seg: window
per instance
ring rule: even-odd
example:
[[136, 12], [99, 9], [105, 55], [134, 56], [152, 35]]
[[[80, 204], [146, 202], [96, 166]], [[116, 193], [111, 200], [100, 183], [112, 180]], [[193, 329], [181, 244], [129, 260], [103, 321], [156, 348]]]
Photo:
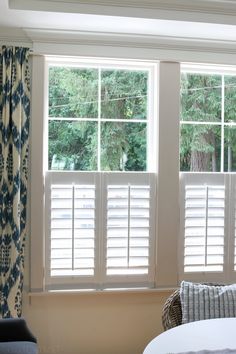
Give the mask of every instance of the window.
[[46, 269], [45, 280], [47, 289], [85, 288], [100, 289], [111, 287], [134, 287], [153, 286], [154, 282], [155, 203], [155, 154], [151, 154], [155, 135], [153, 101], [155, 64], [119, 61], [66, 59], [62, 58], [48, 58], [47, 63], [48, 85], [48, 108], [46, 133], [45, 170], [45, 219], [46, 241]]
[[140, 67], [131, 64], [121, 65], [107, 65], [77, 62], [63, 61], [49, 62], [49, 103], [48, 126], [49, 137], [48, 142], [48, 170], [110, 171], [148, 171], [151, 157], [147, 150], [151, 132], [150, 128], [152, 112], [150, 91], [151, 85], [151, 68]]
[[236, 137], [234, 133], [236, 128], [235, 111], [236, 75], [234, 71], [230, 69], [195, 66], [183, 68], [181, 83], [181, 116], [180, 121], [181, 127], [180, 150], [181, 188], [180, 192], [181, 200], [181, 247], [180, 278], [196, 280], [231, 282], [235, 277], [235, 191], [235, 176], [232, 172], [236, 171]]
[[209, 69], [195, 68], [195, 73], [193, 68], [183, 68], [181, 79], [181, 118], [180, 122], [181, 126], [180, 163], [180, 167], [181, 171], [205, 172], [227, 172], [236, 171], [236, 117], [235, 113], [236, 87], [236, 72], [224, 71]]

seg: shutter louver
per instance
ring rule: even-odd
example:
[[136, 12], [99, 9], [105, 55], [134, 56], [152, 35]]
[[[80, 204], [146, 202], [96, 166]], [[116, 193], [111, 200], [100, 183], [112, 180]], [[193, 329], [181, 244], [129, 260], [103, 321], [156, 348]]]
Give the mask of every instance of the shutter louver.
[[107, 222], [106, 273], [108, 275], [139, 275], [148, 274], [149, 268], [149, 261], [150, 257], [149, 253], [150, 243], [150, 185], [107, 185]]
[[224, 259], [224, 241], [225, 219], [225, 187], [222, 185], [185, 185], [185, 191], [184, 210], [185, 214], [184, 233], [184, 272], [210, 272], [223, 271]]
[[51, 276], [93, 276], [95, 264], [95, 185], [67, 185], [51, 184], [51, 223], [50, 232], [51, 248], [50, 246], [51, 253], [50, 262]]
[[46, 236], [46, 257], [47, 261], [46, 284], [46, 289], [96, 289], [130, 286], [140, 287], [153, 286], [154, 280], [154, 266], [153, 261], [154, 257], [155, 201], [155, 175], [147, 173], [103, 173], [61, 172], [53, 171], [46, 174], [46, 221], [49, 232]]

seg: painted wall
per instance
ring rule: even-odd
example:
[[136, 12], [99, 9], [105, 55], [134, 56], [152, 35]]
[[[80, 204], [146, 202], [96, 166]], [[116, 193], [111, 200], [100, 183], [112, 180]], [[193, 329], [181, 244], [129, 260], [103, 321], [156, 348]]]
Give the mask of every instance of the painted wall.
[[162, 307], [166, 298], [171, 293], [165, 292], [149, 292], [145, 293], [110, 293], [106, 294], [102, 293], [92, 294], [63, 294], [35, 296], [30, 298], [26, 294], [24, 298], [23, 315], [26, 319], [31, 329], [37, 338], [40, 349], [40, 353], [45, 354], [141, 354], [149, 341], [157, 335], [162, 332], [161, 317]]

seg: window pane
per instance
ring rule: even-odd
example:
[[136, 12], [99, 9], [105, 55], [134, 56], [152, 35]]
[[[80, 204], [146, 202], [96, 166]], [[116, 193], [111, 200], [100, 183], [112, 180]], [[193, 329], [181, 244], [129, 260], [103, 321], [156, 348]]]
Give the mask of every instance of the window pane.
[[221, 130], [219, 126], [186, 124], [181, 124], [180, 151], [180, 171], [211, 172], [220, 171], [220, 149], [221, 145], [220, 141], [221, 137]]
[[49, 170], [84, 170], [89, 171], [97, 169], [97, 122], [53, 121], [49, 121]]
[[89, 118], [96, 118], [98, 115], [98, 69], [86, 69], [66, 67], [49, 67], [49, 115], [50, 117]]
[[147, 119], [147, 93], [148, 73], [144, 71], [113, 70], [102, 70], [101, 75], [102, 84], [101, 101], [101, 118], [127, 119]]
[[224, 157], [225, 155], [224, 164], [224, 170], [229, 172], [232, 171], [236, 172], [236, 126], [232, 126], [234, 127], [226, 127], [225, 130], [225, 134], [224, 139], [225, 137], [224, 146]]
[[221, 75], [190, 74], [184, 73], [181, 77], [181, 120], [188, 121], [202, 121], [206, 122], [221, 121]]
[[225, 112], [225, 122], [236, 122], [236, 76], [225, 76], [225, 108], [224, 106]]
[[104, 122], [101, 126], [101, 170], [108, 171], [146, 171], [146, 123], [128, 123]]

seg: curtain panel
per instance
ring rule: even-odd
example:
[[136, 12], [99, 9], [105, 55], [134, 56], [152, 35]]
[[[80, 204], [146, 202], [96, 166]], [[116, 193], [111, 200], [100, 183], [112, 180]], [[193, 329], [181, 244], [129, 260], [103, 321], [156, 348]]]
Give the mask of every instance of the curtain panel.
[[30, 79], [28, 59], [29, 55], [29, 48], [9, 47], [4, 46], [0, 50], [0, 317], [20, 317], [22, 312], [22, 300], [24, 257], [24, 249], [26, 238], [27, 185], [28, 175], [29, 133], [30, 105]]

